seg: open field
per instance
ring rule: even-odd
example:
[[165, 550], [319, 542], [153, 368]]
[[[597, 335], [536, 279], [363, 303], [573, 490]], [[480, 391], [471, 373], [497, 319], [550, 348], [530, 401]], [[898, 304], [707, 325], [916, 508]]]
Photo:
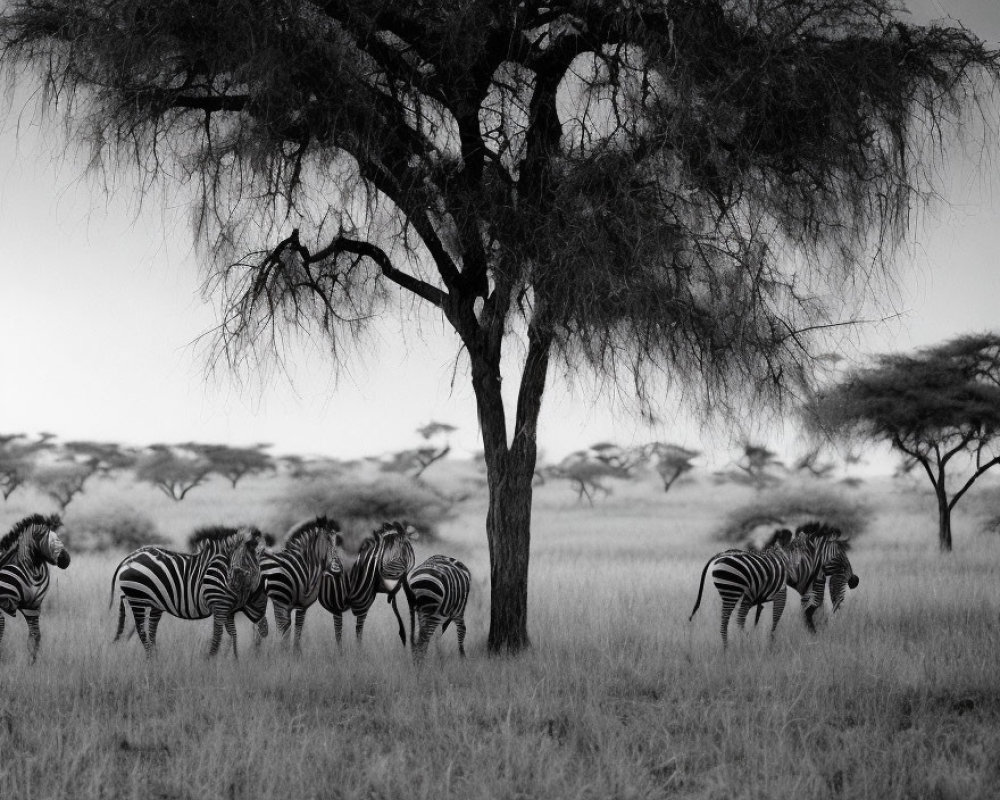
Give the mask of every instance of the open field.
[[[531, 652], [518, 659], [486, 659], [487, 567], [482, 508], [473, 502], [443, 528], [441, 541], [418, 546], [418, 560], [431, 552], [449, 552], [467, 561], [475, 577], [468, 618], [470, 658], [459, 662], [451, 629], [418, 673], [397, 640], [391, 614], [382, 600], [372, 609], [362, 650], [349, 635], [338, 653], [331, 618], [317, 606], [307, 617], [303, 656], [294, 658], [271, 637], [256, 654], [245, 621], [240, 629], [240, 659], [203, 660], [210, 625], [163, 618], [158, 659], [148, 664], [137, 641], [111, 646], [116, 612], [108, 610], [109, 581], [117, 556], [83, 555], [55, 578], [42, 618], [42, 652], [36, 665], [27, 664], [24, 621], [8, 622], [0, 671], [0, 798], [483, 798], [833, 798], [974, 798], [1000, 795], [1000, 538], [975, 532], [975, 519], [955, 517], [956, 553], [937, 555], [933, 514], [922, 496], [870, 488], [879, 516], [850, 553], [861, 584], [812, 639], [792, 598], [771, 648], [764, 627], [722, 649], [718, 632], [719, 600], [712, 589], [693, 623], [687, 623], [704, 560], [722, 547], [710, 535], [726, 509], [749, 496], [745, 489], [688, 484], [665, 496], [643, 488], [624, 488], [592, 509], [576, 506], [565, 485], [541, 487], [537, 496], [532, 549]], [[264, 514], [272, 485], [263, 479], [234, 491], [213, 483], [178, 506], [146, 494], [132, 498], [177, 538], [199, 523], [252, 519]], [[23, 510], [15, 495], [2, 511], [5, 530]], [[81, 498], [80, 507], [103, 502], [111, 488]]]

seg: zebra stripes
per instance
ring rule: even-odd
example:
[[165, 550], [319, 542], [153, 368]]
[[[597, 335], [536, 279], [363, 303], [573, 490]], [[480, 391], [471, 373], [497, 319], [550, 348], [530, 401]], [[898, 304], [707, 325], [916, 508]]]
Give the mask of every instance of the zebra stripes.
[[[442, 625], [442, 635], [452, 621], [455, 625], [460, 656], [465, 658], [464, 643], [466, 630], [464, 617], [471, 581], [470, 571], [463, 563], [449, 556], [433, 555], [416, 567], [404, 578], [403, 587], [410, 609], [411, 640], [414, 660], [419, 663], [425, 656], [428, 643], [437, 627]], [[419, 635], [414, 629], [414, 615], [419, 619]]]
[[[235, 611], [243, 612], [254, 627], [254, 644], [257, 648], [268, 633], [268, 625], [266, 617], [267, 597], [264, 581], [262, 577], [244, 605]], [[222, 544], [228, 537], [238, 533], [240, 528], [214, 525], [202, 527], [195, 530], [188, 539], [190, 551], [196, 553], [208, 550], [215, 553], [221, 552]], [[148, 545], [139, 548], [128, 555], [119, 564], [112, 579], [112, 603], [114, 588], [117, 584], [119, 573], [141, 553], [148, 552], [158, 552], [168, 554], [174, 552], [160, 546]], [[121, 638], [126, 624], [127, 604], [125, 597], [122, 593], [119, 597], [119, 613], [116, 633], [112, 641], [116, 642]], [[274, 545], [274, 538], [269, 534], [262, 534], [265, 546]], [[126, 637], [130, 639], [137, 631], [137, 627], [132, 627]], [[148, 611], [143, 618], [143, 624], [148, 624]]]
[[323, 574], [319, 595], [319, 604], [333, 615], [336, 639], [339, 645], [342, 635], [342, 616], [348, 609], [356, 616], [356, 638], [361, 642], [364, 624], [377, 593], [387, 593], [397, 619], [401, 639], [405, 646], [405, 628], [397, 608], [395, 596], [402, 584], [402, 579], [413, 566], [415, 559], [411, 541], [417, 537], [417, 532], [405, 522], [386, 522], [362, 543], [357, 559], [348, 572], [342, 568], [338, 571], [328, 570]]
[[214, 656], [219, 649], [223, 628], [229, 633], [235, 658], [237, 654], [236, 631], [233, 616], [236, 610], [244, 607], [260, 582], [259, 556], [263, 546], [260, 531], [243, 527], [237, 533], [220, 538], [217, 545], [193, 554], [177, 553], [159, 548], [141, 548], [127, 558], [116, 572], [112, 584], [112, 598], [116, 582], [131, 610], [142, 643], [148, 657], [154, 653], [157, 627], [163, 612], [182, 619], [213, 618], [213, 635], [209, 655]]
[[859, 583], [847, 556], [847, 542], [841, 538], [838, 530], [820, 523], [806, 523], [792, 537], [782, 531], [773, 545], [760, 552], [731, 550], [718, 554], [707, 562], [702, 572], [697, 599], [690, 616], [690, 622], [700, 605], [706, 575], [711, 568], [712, 580], [722, 599], [721, 632], [724, 648], [727, 643], [727, 626], [732, 613], [738, 603], [737, 624], [742, 631], [750, 608], [757, 605], [757, 620], [763, 603], [773, 602], [771, 635], [773, 635], [785, 606], [786, 587], [790, 586], [801, 594], [806, 626], [812, 633], [816, 632], [813, 616], [822, 603], [826, 580], [830, 580], [834, 611], [839, 609], [848, 588], [856, 588]]
[[761, 552], [731, 550], [718, 554], [707, 562], [702, 572], [697, 599], [688, 621], [692, 620], [700, 605], [706, 574], [711, 567], [712, 580], [722, 599], [721, 634], [724, 648], [727, 644], [727, 631], [729, 620], [738, 603], [737, 620], [738, 629], [743, 630], [748, 612], [755, 604], [760, 608], [765, 602], [773, 602], [771, 633], [772, 637], [784, 610], [789, 576], [789, 555], [782, 547], [773, 547]]
[[5, 622], [3, 613], [13, 617], [20, 611], [28, 626], [31, 662], [36, 659], [41, 639], [39, 623], [40, 608], [49, 587], [49, 564], [67, 569], [71, 557], [56, 532], [63, 525], [59, 515], [46, 516], [35, 514], [18, 521], [0, 542], [0, 625], [0, 644], [2, 644]]
[[318, 517], [299, 525], [291, 531], [283, 552], [262, 555], [261, 564], [267, 596], [272, 602], [277, 629], [283, 637], [287, 637], [294, 616], [294, 648], [298, 651], [306, 612], [319, 596], [321, 580], [325, 573], [336, 574], [341, 568], [337, 550], [340, 544], [339, 524], [324, 517]]

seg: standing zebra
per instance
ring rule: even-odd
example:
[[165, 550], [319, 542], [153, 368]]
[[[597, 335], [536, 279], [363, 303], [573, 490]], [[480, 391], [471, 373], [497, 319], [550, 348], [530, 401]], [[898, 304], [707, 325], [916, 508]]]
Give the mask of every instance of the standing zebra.
[[835, 610], [839, 608], [848, 587], [855, 589], [859, 582], [846, 555], [847, 543], [839, 537], [839, 531], [814, 522], [798, 528], [794, 537], [783, 536], [779, 542], [759, 552], [728, 550], [711, 558], [703, 569], [696, 602], [689, 619], [693, 618], [700, 605], [706, 574], [711, 567], [713, 582], [722, 597], [721, 633], [724, 647], [727, 643], [727, 628], [730, 617], [738, 602], [737, 625], [742, 631], [750, 607], [758, 606], [757, 619], [763, 603], [773, 602], [771, 633], [772, 637], [783, 612], [786, 599], [786, 587], [791, 586], [801, 594], [806, 625], [815, 634], [814, 612], [822, 604], [825, 581], [830, 578]]
[[40, 644], [39, 612], [49, 586], [49, 563], [64, 569], [70, 564], [70, 556], [56, 532], [62, 525], [59, 515], [46, 516], [34, 514], [19, 521], [0, 541], [0, 626], [0, 643], [2, 643], [5, 622], [3, 614], [14, 617], [19, 609], [28, 625], [31, 661], [35, 661]]
[[356, 637], [361, 642], [366, 617], [377, 593], [387, 593], [398, 623], [400, 637], [405, 646], [405, 629], [396, 604], [396, 594], [402, 586], [402, 580], [415, 561], [411, 540], [417, 538], [417, 532], [405, 522], [386, 522], [363, 541], [357, 559], [350, 570], [328, 571], [324, 573], [319, 595], [320, 604], [333, 615], [336, 640], [340, 644], [342, 635], [342, 614], [350, 609], [356, 618]]
[[341, 570], [337, 549], [342, 544], [337, 521], [321, 516], [296, 526], [290, 533], [282, 552], [264, 554], [261, 564], [267, 596], [272, 602], [277, 630], [286, 638], [294, 617], [294, 649], [300, 650], [300, 640], [307, 608], [315, 602], [320, 592], [321, 579], [325, 573], [334, 574]]
[[260, 555], [263, 545], [261, 533], [257, 529], [241, 528], [236, 533], [217, 539], [217, 544], [194, 554], [177, 553], [159, 548], [141, 548], [125, 559], [112, 581], [112, 599], [116, 582], [131, 610], [140, 639], [148, 656], [153, 654], [158, 623], [164, 612], [182, 619], [196, 619], [213, 618], [213, 635], [209, 655], [214, 656], [219, 649], [223, 628], [229, 633], [235, 658], [237, 654], [236, 630], [233, 617], [236, 610], [244, 607], [260, 582]]
[[[257, 648], [268, 634], [268, 625], [266, 617], [267, 595], [262, 575], [256, 587], [243, 606], [235, 611], [242, 611], [254, 627], [254, 644]], [[214, 553], [220, 552], [225, 540], [239, 531], [238, 527], [216, 526], [207, 526], [196, 529], [188, 539], [189, 550], [195, 554], [208, 550]], [[124, 558], [117, 567], [112, 582], [112, 597], [120, 572], [127, 566], [141, 553], [156, 552], [169, 554], [173, 551], [155, 545], [148, 545], [139, 548]], [[119, 598], [119, 615], [117, 629], [113, 642], [119, 641], [126, 623], [126, 600], [123, 593]], [[274, 544], [274, 537], [269, 534], [261, 534], [266, 548]], [[127, 635], [129, 639], [138, 631], [134, 626]], [[142, 624], [148, 624], [148, 609]]]
[[[437, 627], [442, 625], [442, 635], [450, 623], [454, 620], [460, 657], [465, 658], [464, 643], [466, 630], [464, 617], [471, 581], [470, 571], [463, 563], [449, 556], [433, 555], [413, 569], [403, 580], [403, 588], [409, 604], [411, 636], [414, 660], [419, 663], [425, 656], [428, 643]], [[414, 630], [414, 614], [419, 619], [419, 637]]]

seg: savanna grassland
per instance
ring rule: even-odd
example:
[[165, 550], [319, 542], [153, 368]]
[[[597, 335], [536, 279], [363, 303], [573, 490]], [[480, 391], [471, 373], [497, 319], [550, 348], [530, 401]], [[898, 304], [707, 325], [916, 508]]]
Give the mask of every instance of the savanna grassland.
[[[488, 573], [482, 505], [472, 500], [443, 526], [439, 541], [419, 543], [417, 557], [443, 551], [465, 560], [475, 576], [469, 610], [469, 659], [460, 662], [451, 629], [418, 672], [397, 640], [392, 615], [382, 599], [371, 610], [363, 648], [349, 634], [338, 652], [329, 615], [316, 605], [307, 617], [303, 655], [293, 657], [273, 635], [254, 653], [248, 625], [240, 623], [240, 658], [204, 659], [210, 625], [163, 618], [157, 659], [148, 663], [137, 640], [111, 645], [116, 613], [108, 608], [111, 573], [120, 554], [76, 556], [68, 571], [56, 574], [42, 619], [42, 652], [36, 664], [28, 664], [24, 621], [8, 621], [0, 668], [0, 798], [545, 798], [954, 798], [1000, 796], [1000, 537], [980, 533], [974, 516], [956, 516], [956, 553], [938, 556], [932, 507], [922, 494], [881, 484], [861, 488], [878, 512], [869, 532], [857, 540], [850, 556], [862, 583], [814, 639], [806, 631], [793, 596], [771, 648], [763, 625], [746, 637], [734, 635], [725, 654], [718, 633], [719, 599], [711, 588], [693, 624], [688, 622], [702, 565], [721, 545], [711, 537], [725, 511], [751, 496], [745, 488], [714, 486], [704, 479], [662, 495], [651, 486], [623, 486], [592, 509], [577, 505], [565, 484], [540, 487], [534, 514], [529, 622], [533, 649], [517, 659], [485, 657]], [[213, 482], [176, 505], [140, 487], [103, 485], [77, 501], [91, 509], [125, 492], [179, 542], [196, 524], [260, 520], [281, 480], [260, 478], [234, 489]], [[35, 509], [28, 494], [0, 508], [4, 530], [22, 514]]]

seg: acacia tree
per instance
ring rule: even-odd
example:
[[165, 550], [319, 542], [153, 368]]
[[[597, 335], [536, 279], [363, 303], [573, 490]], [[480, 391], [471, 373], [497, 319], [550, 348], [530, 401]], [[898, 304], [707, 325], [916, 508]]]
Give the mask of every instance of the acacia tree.
[[[571, 375], [587, 367], [646, 406], [667, 378], [703, 409], [729, 413], [774, 401], [808, 376], [825, 328], [845, 310], [827, 305], [857, 278], [863, 293], [906, 229], [911, 201], [925, 189], [926, 141], [941, 145], [942, 124], [975, 97], [980, 67], [996, 78], [998, 58], [965, 29], [904, 25], [892, 0], [591, 0], [469, 0], [465, 3], [401, 0], [20, 0], [2, 18], [3, 56], [16, 80], [32, 65], [44, 80], [43, 98], [67, 113], [104, 163], [136, 165], [149, 177], [187, 176], [197, 196], [197, 229], [210, 265], [207, 289], [221, 301], [224, 355], [252, 362], [295, 329], [319, 331], [338, 358], [368, 325], [409, 296], [442, 316], [458, 335], [476, 399], [491, 492], [486, 523], [491, 565], [490, 651], [516, 651], [526, 646], [530, 514], [538, 419], [550, 363]], [[510, 364], [517, 389], [514, 407], [505, 409], [500, 367]]]
[[[1000, 334], [967, 335], [911, 354], [890, 354], [878, 356], [872, 366], [851, 370], [835, 385], [816, 394], [806, 407], [807, 419], [820, 430], [849, 439], [885, 441], [902, 454], [908, 463], [921, 466], [930, 480], [937, 498], [940, 549], [946, 552], [952, 549], [951, 515], [954, 508], [979, 477], [1000, 462]], [[949, 485], [949, 469], [963, 470], [956, 485]]]

